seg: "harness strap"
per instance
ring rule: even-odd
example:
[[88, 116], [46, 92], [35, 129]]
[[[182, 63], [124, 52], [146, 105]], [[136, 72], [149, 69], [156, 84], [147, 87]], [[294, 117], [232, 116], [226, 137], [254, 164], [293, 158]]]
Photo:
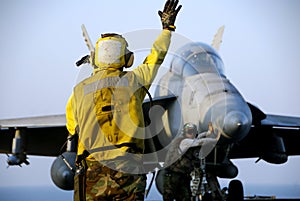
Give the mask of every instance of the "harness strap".
[[[122, 144], [106, 146], [102, 147], [95, 148], [88, 151], [86, 150], [84, 150], [82, 154], [77, 156], [76, 164], [80, 164], [82, 161], [83, 160], [89, 156], [90, 154], [98, 152], [111, 150], [116, 149], [118, 149], [122, 147], [127, 147], [131, 148], [137, 152], [138, 153], [143, 153], [143, 151], [142, 149], [137, 147], [136, 144], [132, 143], [122, 143]], [[131, 150], [128, 151], [131, 152]]]

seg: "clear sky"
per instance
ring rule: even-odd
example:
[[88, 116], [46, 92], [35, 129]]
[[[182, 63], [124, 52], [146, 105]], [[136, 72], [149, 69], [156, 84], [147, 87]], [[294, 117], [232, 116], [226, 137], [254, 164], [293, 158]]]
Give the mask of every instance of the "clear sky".
[[[164, 6], [164, 0], [95, 1], [61, 0], [42, 1], [36, 0], [19, 1], [15, 0], [1, 0], [0, 5], [0, 24], [1, 28], [0, 47], [0, 89], [1, 93], [0, 106], [0, 119], [64, 113], [66, 101], [72, 90], [79, 72], [73, 63], [88, 52], [83, 39], [80, 26], [84, 23], [94, 43], [101, 33], [110, 32], [124, 33], [144, 29], [161, 29], [161, 22], [156, 12]], [[176, 25], [176, 32], [192, 40], [205, 42], [210, 44], [216, 31], [220, 26], [225, 25], [225, 30], [221, 47], [219, 52], [225, 65], [225, 74], [241, 93], [247, 101], [257, 106], [266, 113], [294, 116], [300, 116], [300, 78], [300, 59], [299, 55], [300, 37], [300, 1], [294, 0], [223, 0], [180, 0], [183, 7], [177, 18]], [[240, 168], [239, 178], [249, 183], [278, 184], [300, 184], [299, 170], [295, 168], [300, 167], [300, 157], [292, 157], [287, 164], [278, 166], [262, 163], [254, 164], [255, 159], [235, 161]], [[52, 185], [50, 178], [50, 167], [54, 158], [30, 157], [32, 165], [26, 167], [5, 169], [5, 156], [0, 157], [0, 185]], [[28, 178], [37, 173], [37, 170], [44, 170], [48, 175], [41, 174], [38, 180]]]

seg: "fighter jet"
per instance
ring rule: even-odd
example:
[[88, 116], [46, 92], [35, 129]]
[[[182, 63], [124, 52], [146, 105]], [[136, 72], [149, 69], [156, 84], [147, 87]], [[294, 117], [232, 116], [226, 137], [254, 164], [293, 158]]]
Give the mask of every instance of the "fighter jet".
[[[214, 200], [243, 200], [243, 187], [241, 181], [233, 180], [228, 189], [221, 189], [217, 178], [224, 178], [233, 179], [238, 175], [238, 170], [231, 160], [238, 158], [258, 158], [274, 164], [281, 164], [286, 162], [289, 155], [300, 155], [300, 117], [292, 117], [266, 114], [257, 107], [245, 100], [236, 88], [229, 80], [224, 73], [223, 61], [217, 51], [220, 47], [224, 27], [221, 27], [215, 36], [212, 45], [199, 42], [189, 42], [177, 50], [174, 54], [168, 71], [160, 79], [156, 85], [155, 91], [143, 104], [143, 109], [146, 127], [145, 152], [144, 163], [148, 172], [158, 172], [155, 179], [157, 188], [162, 194], [163, 188], [164, 161], [169, 147], [175, 138], [180, 135], [184, 123], [190, 122], [196, 125], [199, 133], [208, 130], [209, 123], [213, 124], [214, 131], [212, 135], [207, 137], [216, 139], [215, 143], [200, 147], [198, 156], [200, 166], [192, 172], [191, 189], [195, 200], [209, 199]], [[12, 153], [17, 162], [10, 165], [20, 165], [27, 162], [27, 155], [57, 156], [51, 168], [51, 176], [54, 183], [62, 189], [69, 190], [73, 188], [74, 163], [76, 154], [76, 139], [67, 139], [68, 133], [66, 129], [64, 115], [4, 120], [0, 120], [0, 153]], [[12, 143], [16, 141], [20, 143]]]
[[[184, 123], [189, 122], [197, 125], [199, 133], [208, 130], [208, 125], [211, 121], [214, 128], [215, 138], [218, 142], [202, 148], [199, 151], [200, 166], [192, 172], [191, 188], [194, 197], [202, 200], [204, 196], [209, 197], [213, 200], [224, 200], [228, 197], [232, 200], [240, 200], [243, 196], [243, 189], [241, 181], [233, 180], [228, 191], [230, 195], [226, 194], [224, 190], [219, 187], [218, 178], [235, 178], [239, 171], [230, 159], [239, 158], [258, 157], [258, 161], [262, 159], [270, 163], [279, 164], [285, 163], [289, 155], [299, 154], [300, 118], [265, 114], [257, 107], [245, 100], [236, 88], [224, 74], [224, 68], [222, 60], [217, 51], [220, 47], [224, 26], [216, 34], [211, 46], [200, 42], [191, 42], [178, 49], [174, 55], [169, 70], [159, 81], [156, 88], [154, 98], [158, 100], [163, 108], [152, 111], [152, 119], [156, 122], [151, 129], [151, 134], [155, 133], [155, 137], [151, 138], [156, 146], [158, 161], [163, 161], [169, 146], [174, 138], [179, 136]], [[163, 167], [156, 178], [156, 183], [159, 193], [163, 193]]]

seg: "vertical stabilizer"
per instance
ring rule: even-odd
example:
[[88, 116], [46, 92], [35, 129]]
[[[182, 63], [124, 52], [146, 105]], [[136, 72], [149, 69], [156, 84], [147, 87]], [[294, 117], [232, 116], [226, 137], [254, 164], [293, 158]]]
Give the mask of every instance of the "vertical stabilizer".
[[222, 43], [222, 39], [225, 26], [224, 25], [220, 27], [215, 35], [211, 45], [213, 47], [218, 51], [219, 51], [220, 45]]
[[90, 52], [94, 52], [94, 48], [89, 36], [86, 29], [84, 24], [82, 24], [81, 29], [82, 27], [83, 36], [87, 46]]
[[81, 29], [82, 27], [83, 36], [86, 44], [90, 52], [90, 56], [86, 55], [88, 56], [82, 58], [77, 65], [77, 63], [75, 64], [78, 66], [79, 66], [83, 63], [91, 63], [92, 66], [95, 66], [94, 63], [95, 49], [89, 36], [84, 24], [82, 24]]

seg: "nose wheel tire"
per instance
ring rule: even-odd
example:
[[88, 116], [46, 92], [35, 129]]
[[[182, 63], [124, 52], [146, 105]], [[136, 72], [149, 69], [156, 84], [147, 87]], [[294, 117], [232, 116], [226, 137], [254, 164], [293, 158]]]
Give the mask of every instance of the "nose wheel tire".
[[226, 201], [242, 201], [244, 200], [244, 196], [243, 185], [241, 181], [239, 180], [233, 180], [229, 183], [228, 192], [228, 197]]

